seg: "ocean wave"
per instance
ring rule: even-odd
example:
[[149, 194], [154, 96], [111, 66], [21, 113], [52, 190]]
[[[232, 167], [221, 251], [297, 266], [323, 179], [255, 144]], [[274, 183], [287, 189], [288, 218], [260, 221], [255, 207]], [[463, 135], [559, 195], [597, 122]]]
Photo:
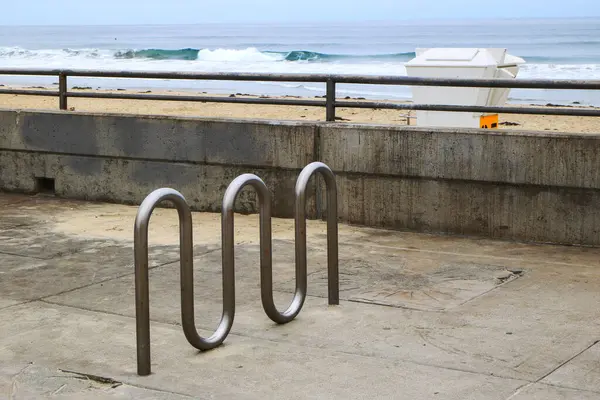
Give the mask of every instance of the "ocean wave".
[[331, 54], [299, 50], [286, 52], [279, 52], [273, 53], [283, 56], [286, 61], [294, 61], [323, 62], [341, 60], [359, 60], [388, 61], [405, 62], [415, 57], [415, 53], [413, 52], [400, 53], [386, 54], [366, 55], [338, 54]]
[[49, 49], [31, 50], [19, 47], [0, 47], [0, 60], [3, 59], [19, 58], [24, 59], [54, 59], [74, 57], [93, 58], [100, 58], [112, 56], [112, 51], [93, 49]]
[[[226, 48], [208, 49], [194, 48], [170, 49], [149, 48], [145, 49], [118, 49], [114, 50], [85, 48], [79, 49], [43, 49], [33, 50], [20, 47], [0, 47], [0, 64], [17, 63], [21, 60], [42, 65], [49, 62], [56, 64], [66, 63], [75, 65], [84, 62], [102, 59], [106, 62], [119, 62], [136, 61], [136, 65], [143, 61], [152, 62], [159, 61], [168, 63], [177, 62], [189, 63], [200, 62], [205, 62], [209, 64], [220, 63], [226, 65], [254, 63], [258, 66], [266, 63], [321, 64], [383, 65], [387, 64], [392, 65], [403, 64], [415, 57], [415, 52], [381, 54], [344, 54], [326, 53], [307, 50], [278, 51], [268, 50], [260, 50], [254, 47], [250, 47], [243, 49], [232, 49]], [[567, 57], [550, 55], [546, 56], [520, 56], [525, 59], [526, 65], [532, 66], [536, 65], [551, 68], [572, 68], [583, 69], [590, 66], [595, 70], [600, 64], [600, 55], [589, 54], [581, 56]]]
[[225, 48], [211, 49], [190, 48], [176, 49], [159, 49], [155, 48], [143, 49], [100, 50], [96, 49], [51, 49], [31, 50], [18, 47], [0, 47], [0, 58], [48, 58], [69, 57], [102, 58], [110, 57], [120, 60], [131, 60], [135, 59], [144, 60], [210, 61], [221, 62], [252, 61], [323, 62], [350, 60], [359, 60], [363, 62], [373, 61], [406, 62], [415, 56], [414, 52], [387, 54], [364, 55], [342, 54], [330, 54], [305, 50], [281, 51], [262, 51], [252, 47], [244, 49], [229, 49]]
[[151, 49], [119, 51], [115, 53], [115, 58], [130, 59], [138, 58], [143, 59], [166, 60], [191, 60], [214, 61], [284, 61], [295, 62], [299, 61], [310, 62], [325, 62], [339, 60], [384, 60], [400, 62], [404, 61], [408, 61], [415, 56], [414, 52], [399, 53], [393, 54], [361, 55], [343, 54], [330, 54], [304, 50], [282, 51], [261, 51], [253, 47], [243, 49], [204, 49], [188, 48], [176, 50], [160, 49]]
[[186, 48], [184, 49], [175, 50], [159, 49], [129, 50], [121, 51], [117, 51], [114, 55], [115, 58], [120, 59], [132, 59], [137, 58], [144, 59], [167, 60], [196, 60], [198, 57], [199, 49]]

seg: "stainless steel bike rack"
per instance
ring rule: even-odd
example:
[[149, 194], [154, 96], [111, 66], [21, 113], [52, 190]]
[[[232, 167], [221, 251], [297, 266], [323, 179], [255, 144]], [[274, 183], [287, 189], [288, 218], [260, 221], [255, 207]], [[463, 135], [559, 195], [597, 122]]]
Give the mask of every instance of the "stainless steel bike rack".
[[295, 189], [295, 248], [296, 270], [296, 279], [302, 283], [302, 289], [305, 298], [307, 286], [307, 255], [306, 232], [306, 191], [308, 183], [314, 174], [319, 173], [323, 176], [326, 184], [327, 198], [327, 246], [328, 268], [328, 300], [330, 305], [339, 305], [339, 274], [338, 259], [337, 188], [334, 174], [328, 166], [320, 162], [313, 162], [304, 168], [298, 178]]
[[297, 181], [295, 192], [295, 250], [296, 290], [290, 306], [283, 312], [279, 312], [274, 304], [272, 270], [271, 195], [265, 183], [256, 175], [244, 174], [236, 178], [227, 189], [222, 204], [222, 261], [223, 308], [221, 320], [213, 335], [206, 339], [199, 335], [195, 326], [194, 306], [192, 218], [190, 209], [183, 195], [176, 190], [165, 188], [156, 190], [146, 197], [140, 206], [135, 221], [134, 238], [137, 348], [138, 376], [151, 374], [148, 263], [148, 224], [154, 208], [162, 201], [171, 201], [178, 211], [180, 228], [181, 310], [183, 333], [191, 345], [200, 350], [210, 350], [222, 344], [232, 328], [235, 312], [234, 208], [235, 201], [240, 191], [249, 184], [258, 193], [260, 221], [260, 264], [261, 298], [264, 311], [270, 319], [279, 324], [283, 324], [292, 320], [299, 314], [305, 301], [307, 291], [306, 192], [308, 183], [314, 174], [320, 173], [324, 176], [327, 188], [327, 205], [328, 296], [330, 306], [339, 304], [338, 250], [337, 225], [337, 190], [333, 171], [323, 163], [313, 162], [303, 169]]
[[147, 375], [151, 374], [150, 349], [149, 287], [148, 272], [148, 228], [149, 220], [154, 209], [161, 201], [171, 201], [178, 211], [180, 232], [180, 271], [182, 327], [187, 340], [194, 347], [200, 350], [208, 350], [219, 346], [226, 338], [233, 323], [234, 311], [233, 276], [223, 270], [223, 311], [221, 320], [217, 329], [208, 339], [202, 338], [198, 333], [195, 326], [194, 302], [192, 217], [190, 209], [182, 194], [175, 190], [166, 188], [154, 190], [140, 205], [135, 221], [134, 236], [134, 247], [137, 349], [138, 375]]

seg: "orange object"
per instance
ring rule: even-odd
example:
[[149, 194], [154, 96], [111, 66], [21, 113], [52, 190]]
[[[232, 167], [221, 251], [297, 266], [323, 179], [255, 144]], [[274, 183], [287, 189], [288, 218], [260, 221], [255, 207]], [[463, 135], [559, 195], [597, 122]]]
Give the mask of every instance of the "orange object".
[[485, 129], [493, 129], [498, 128], [498, 114], [494, 114], [496, 115], [489, 115], [480, 117], [480, 128]]

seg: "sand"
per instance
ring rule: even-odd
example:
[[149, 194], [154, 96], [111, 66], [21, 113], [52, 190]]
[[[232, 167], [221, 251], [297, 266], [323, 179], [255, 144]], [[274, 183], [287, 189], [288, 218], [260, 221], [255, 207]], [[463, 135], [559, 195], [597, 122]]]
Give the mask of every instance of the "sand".
[[[233, 104], [221, 103], [205, 103], [170, 101], [68, 98], [68, 106], [71, 111], [78, 111], [162, 115], [196, 116], [201, 117], [265, 119], [304, 121], [325, 121], [325, 107]], [[583, 133], [600, 133], [600, 117], [590, 117], [552, 116], [501, 114], [499, 117], [501, 126], [500, 129]], [[388, 124], [407, 125], [409, 115], [411, 125], [415, 124], [415, 111], [398, 110], [361, 109], [339, 108], [335, 112], [339, 122]], [[0, 107], [8, 108], [58, 110], [58, 98], [22, 95], [0, 95]], [[117, 93], [136, 93], [202, 95], [198, 92], [190, 92], [134, 90], [121, 90]], [[99, 92], [117, 92], [117, 90], [95, 90]], [[238, 95], [235, 97], [259, 97]], [[32, 90], [41, 90], [43, 89], [28, 87]], [[208, 96], [222, 96], [227, 97], [230, 95], [212, 95]]]

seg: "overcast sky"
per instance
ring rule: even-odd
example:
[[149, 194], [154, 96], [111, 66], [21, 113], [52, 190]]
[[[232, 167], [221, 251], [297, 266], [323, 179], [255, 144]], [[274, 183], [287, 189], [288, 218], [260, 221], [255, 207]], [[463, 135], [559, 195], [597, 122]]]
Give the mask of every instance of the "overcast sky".
[[0, 0], [2, 11], [0, 15], [0, 25], [11, 25], [122, 24], [134, 24], [228, 22], [298, 22], [388, 20], [459, 18], [530, 18], [600, 16], [600, 0], [300, 0], [296, 1], [284, 0], [30, 0]]

